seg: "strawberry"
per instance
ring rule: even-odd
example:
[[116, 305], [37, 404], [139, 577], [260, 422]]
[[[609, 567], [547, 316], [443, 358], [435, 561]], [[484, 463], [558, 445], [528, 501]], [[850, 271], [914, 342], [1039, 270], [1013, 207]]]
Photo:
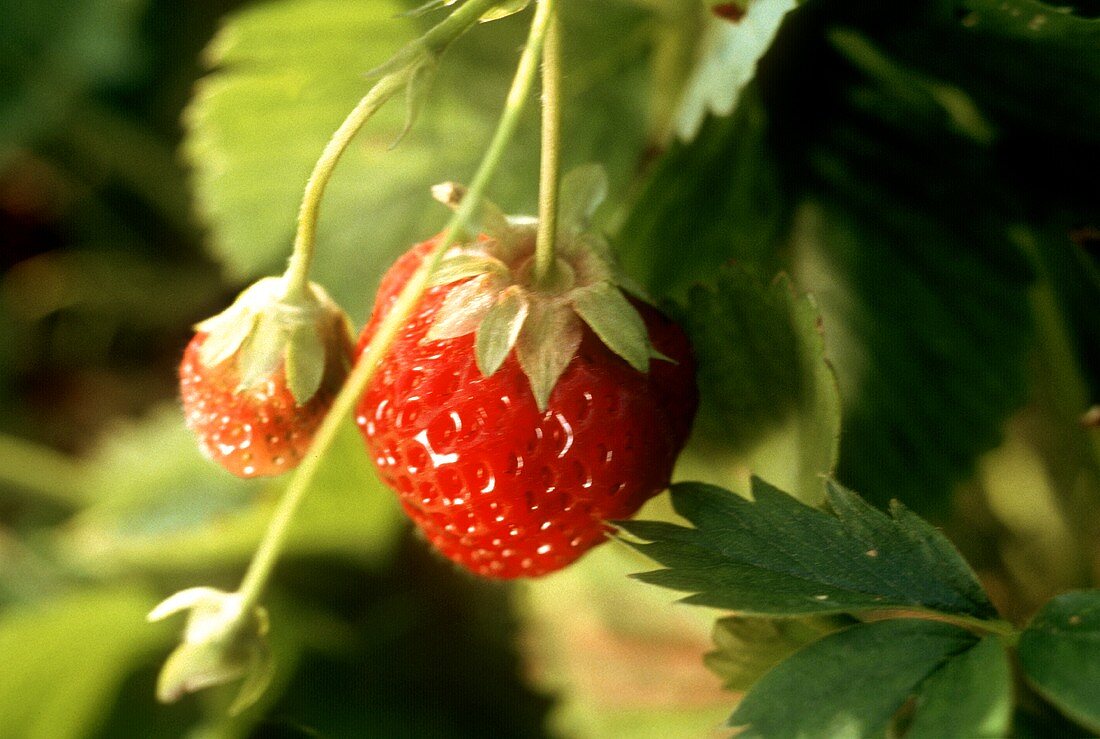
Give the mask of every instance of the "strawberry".
[[[626, 518], [668, 485], [673, 464], [688, 435], [697, 402], [693, 361], [686, 337], [678, 327], [649, 305], [621, 296], [600, 241], [575, 229], [559, 235], [559, 274], [549, 287], [528, 284], [535, 226], [530, 222], [493, 217], [492, 234], [452, 249], [359, 401], [356, 419], [383, 480], [395, 490], [404, 509], [440, 553], [479, 575], [501, 579], [545, 574], [560, 569], [606, 539], [609, 520]], [[392, 266], [380, 285], [372, 318], [359, 339], [361, 353], [405, 283], [437, 242], [433, 239], [413, 247]]]
[[353, 341], [347, 318], [320, 287], [313, 284], [289, 298], [282, 278], [265, 278], [244, 291], [228, 310], [197, 325], [197, 333], [186, 348], [179, 370], [181, 396], [186, 423], [196, 435], [202, 453], [239, 477], [279, 475], [295, 467], [307, 450], [313, 436], [349, 370]]

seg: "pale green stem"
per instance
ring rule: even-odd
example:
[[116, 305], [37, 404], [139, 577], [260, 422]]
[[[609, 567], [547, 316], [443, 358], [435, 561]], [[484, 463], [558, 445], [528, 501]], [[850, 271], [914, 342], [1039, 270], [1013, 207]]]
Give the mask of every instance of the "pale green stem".
[[521, 57], [498, 126], [479, 167], [457, 211], [450, 220], [435, 248], [407, 282], [348, 377], [321, 425], [304, 459], [293, 475], [238, 590], [243, 601], [242, 613], [247, 614], [257, 605], [289, 530], [290, 523], [305, 493], [312, 483], [322, 459], [334, 441], [340, 426], [351, 412], [398, 333], [402, 328], [427, 287], [430, 276], [443, 254], [453, 243], [476, 211], [488, 183], [499, 166], [504, 152], [513, 137], [532, 88], [546, 32], [551, 2], [541, 0], [537, 6], [526, 46]]
[[[287, 297], [302, 297], [308, 283], [308, 273], [313, 257], [320, 206], [325, 189], [339, 160], [356, 134], [378, 109], [406, 87], [415, 69], [409, 67], [400, 71], [388, 74], [378, 81], [362, 99], [333, 134], [315, 165], [306, 185], [300, 207], [293, 251], [285, 275]], [[428, 31], [417, 42], [430, 54], [437, 56], [468, 29], [488, 10], [500, 0], [468, 0], [447, 18]]]
[[535, 284], [544, 284], [551, 278], [554, 267], [555, 242], [557, 229], [557, 207], [559, 187], [561, 124], [561, 82], [562, 72], [561, 57], [560, 24], [552, 0], [543, 0], [548, 6], [549, 17], [543, 59], [542, 87], [541, 148], [538, 224], [536, 239], [535, 264]]

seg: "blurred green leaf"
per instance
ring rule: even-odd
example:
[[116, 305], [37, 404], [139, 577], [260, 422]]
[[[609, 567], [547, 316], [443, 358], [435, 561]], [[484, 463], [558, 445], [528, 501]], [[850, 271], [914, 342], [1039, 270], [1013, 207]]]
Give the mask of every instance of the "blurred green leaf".
[[922, 682], [918, 689], [914, 715], [905, 733], [906, 739], [938, 739], [954, 736], [976, 739], [995, 739], [1008, 735], [1013, 706], [1013, 691], [1011, 667], [1004, 645], [998, 637], [987, 635], [966, 651], [951, 658]]
[[779, 739], [802, 737], [829, 737], [833, 739], [857, 739], [883, 735], [895, 714], [918, 689], [919, 684], [956, 655], [964, 654], [978, 642], [974, 635], [958, 627], [938, 622], [912, 619], [896, 619], [854, 626], [826, 637], [801, 650], [765, 675], [742, 700], [728, 725], [745, 729], [737, 736]]
[[[112, 436], [91, 463], [93, 505], [77, 517], [59, 537], [64, 552], [80, 566], [104, 575], [123, 571], [190, 572], [243, 563], [257, 546], [285, 480], [268, 483], [239, 480], [201, 456], [176, 407], [162, 409], [144, 422]], [[376, 480], [372, 464], [353, 424], [347, 422], [324, 462], [292, 526], [286, 545], [287, 553], [334, 553], [370, 562], [386, 554], [398, 532], [400, 516], [390, 492]], [[157, 464], [148, 462], [155, 452]]]
[[10, 157], [18, 147], [32, 142], [34, 138], [62, 124], [80, 98], [96, 85], [118, 80], [134, 67], [139, 60], [136, 38], [136, 25], [145, 3], [140, 1], [106, 2], [99, 0], [67, 0], [63, 2], [31, 3], [8, 0], [0, 4], [0, 16], [5, 20], [0, 35], [0, 77], [5, 83], [0, 89], [0, 171], [4, 170]]
[[1020, 662], [1027, 679], [1039, 692], [1068, 716], [1093, 731], [1100, 731], [1100, 645], [1100, 590], [1066, 592], [1056, 597], [1041, 609], [1021, 635], [1018, 648]]
[[752, 490], [755, 503], [716, 487], [695, 483], [677, 483], [670, 489], [675, 510], [696, 528], [651, 521], [619, 522], [624, 531], [650, 543], [631, 543], [635, 548], [668, 568], [636, 575], [645, 582], [691, 593], [683, 602], [733, 610], [743, 615], [783, 616], [838, 613], [887, 609], [923, 609], [984, 619], [996, 618], [996, 612], [971, 569], [941, 533], [897, 503], [888, 517], [851, 492], [831, 482], [828, 487], [828, 502], [835, 516], [807, 506], [757, 478]]
[[[234, 15], [207, 51], [213, 72], [201, 82], [187, 114], [186, 156], [194, 168], [199, 209], [213, 230], [212, 247], [235, 278], [277, 269], [289, 251], [295, 218], [304, 183], [328, 138], [368, 88], [362, 76], [418, 31], [418, 21], [396, 17], [406, 6], [393, 1], [350, 3], [327, 0], [283, 0], [251, 7]], [[315, 277], [355, 316], [365, 315], [375, 281], [395, 255], [441, 226], [446, 214], [429, 196], [429, 186], [448, 179], [465, 180], [472, 173], [496, 121], [523, 38], [525, 15], [475, 28], [444, 57], [418, 124], [394, 151], [388, 148], [404, 125], [404, 112], [398, 104], [387, 106], [362, 131], [334, 175], [321, 216]], [[623, 183], [643, 145], [645, 110], [639, 87], [645, 69], [635, 53], [625, 53], [644, 30], [645, 13], [624, 3], [592, 4], [563, 3], [567, 80], [564, 127], [571, 133], [566, 164], [600, 159], [612, 173], [612, 182]], [[518, 137], [493, 188], [510, 211], [533, 207], [537, 182], [537, 128], [527, 125]]]
[[734, 115], [724, 118], [709, 117], [691, 144], [675, 143], [664, 155], [633, 206], [616, 242], [624, 269], [658, 298], [684, 297], [693, 284], [711, 282], [716, 269], [734, 259], [769, 276], [781, 267], [777, 248], [790, 230], [791, 200], [784, 187], [767, 135], [768, 119], [756, 85], [748, 87]]
[[146, 591], [116, 588], [71, 593], [43, 603], [6, 611], [0, 619], [0, 654], [4, 654], [4, 669], [0, 671], [0, 736], [34, 739], [61, 739], [85, 737], [93, 732], [111, 705], [114, 696], [128, 673], [168, 641], [170, 630], [146, 624], [144, 616], [155, 597]]
[[[826, 360], [816, 304], [807, 296], [799, 296], [785, 274], [765, 285], [757, 274], [738, 265], [726, 265], [707, 286], [699, 285], [690, 290], [686, 306], [675, 312], [692, 341], [697, 360], [701, 399], [696, 441], [704, 447], [747, 453], [747, 465], [758, 475], [786, 489], [805, 503], [817, 504], [824, 499], [824, 477], [834, 472], [840, 433], [840, 400], [835, 376]], [[726, 483], [703, 463], [701, 472], [706, 480]], [[753, 450], [764, 439], [766, 448]]]
[[840, 628], [845, 623], [839, 619], [814, 617], [807, 618], [766, 619], [731, 616], [717, 620], [714, 630], [714, 641], [717, 649], [705, 655], [704, 660], [708, 668], [722, 678], [726, 690], [746, 691], [769, 670], [804, 646]]
[[[837, 476], [881, 505], [895, 496], [921, 512], [942, 515], [953, 485], [971, 472], [977, 456], [998, 444], [1004, 420], [1026, 400], [1027, 378], [1026, 356], [1033, 332], [1028, 296], [1032, 275], [1028, 261], [1011, 235], [1021, 213], [1018, 196], [1000, 177], [986, 142], [953, 119], [942, 98], [854, 34], [832, 34], [832, 41], [859, 67], [858, 82], [846, 92], [848, 98], [808, 148], [808, 164], [822, 186], [819, 233], [802, 241], [797, 274], [802, 285], [821, 297], [827, 339], [837, 339], [836, 366], [845, 403], [845, 433]], [[970, 105], [963, 92], [956, 92], [956, 107]]]
[[1100, 100], [1092, 93], [1100, 83], [1100, 19], [1074, 14], [1070, 9], [1040, 0], [952, 0], [931, 4], [928, 22], [937, 33], [933, 37], [912, 27], [903, 29], [896, 37], [896, 53], [909, 63], [916, 64], [964, 87], [992, 116], [1051, 135], [1100, 143]]

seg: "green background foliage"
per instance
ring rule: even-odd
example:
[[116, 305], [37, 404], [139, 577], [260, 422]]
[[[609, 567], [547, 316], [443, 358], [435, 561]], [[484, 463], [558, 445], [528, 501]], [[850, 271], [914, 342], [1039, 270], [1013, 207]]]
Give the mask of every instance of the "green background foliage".
[[[674, 487], [625, 527], [646, 557], [616, 541], [547, 579], [507, 587], [473, 580], [435, 558], [408, 529], [349, 425], [342, 433], [295, 523], [269, 599], [277, 674], [265, 699], [238, 717], [225, 716], [233, 685], [165, 707], [153, 703], [154, 677], [181, 624], [145, 625], [142, 615], [167, 593], [198, 584], [234, 587], [285, 483], [240, 482], [200, 458], [174, 404], [174, 368], [193, 322], [219, 311], [248, 281], [283, 269], [304, 181], [329, 135], [372, 82], [364, 75], [445, 13], [403, 15], [415, 2], [326, 0], [70, 0], [60, 3], [0, 3], [0, 529], [0, 736], [461, 736], [696, 737], [748, 725], [748, 735], [865, 736], [886, 730], [916, 736], [1065, 736], [1100, 730], [1096, 612], [1100, 532], [1100, 430], [1082, 420], [1100, 400], [1100, 193], [1093, 164], [1100, 161], [1100, 5], [1082, 0], [1064, 8], [1033, 0], [948, 0], [879, 6], [848, 0], [754, 0], [741, 24], [717, 19], [698, 0], [562, 0], [566, 42], [564, 168], [598, 160], [609, 172], [611, 197], [596, 215], [628, 274], [687, 329], [698, 354], [702, 409]], [[427, 193], [434, 182], [469, 180], [495, 124], [531, 10], [474, 28], [445, 55], [414, 129], [393, 149], [406, 115], [396, 100], [363, 130], [340, 165], [322, 208], [315, 275], [362, 326], [379, 276], [401, 250], [436, 233], [447, 213]], [[509, 213], [534, 211], [539, 134], [533, 105], [489, 193]], [[670, 586], [715, 609], [673, 605], [675, 594], [646, 582]]]

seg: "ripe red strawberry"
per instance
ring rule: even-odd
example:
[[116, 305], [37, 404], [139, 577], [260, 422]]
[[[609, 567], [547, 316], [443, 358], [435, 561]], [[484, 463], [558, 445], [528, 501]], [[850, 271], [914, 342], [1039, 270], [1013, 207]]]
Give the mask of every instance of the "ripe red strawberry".
[[[577, 239], [563, 253], [564, 268], [580, 278], [545, 296], [524, 287], [523, 278], [533, 244], [533, 227], [512, 224], [504, 246], [486, 238], [458, 249], [442, 265], [440, 283], [427, 290], [358, 404], [357, 421], [383, 479], [396, 491], [405, 510], [440, 553], [476, 573], [493, 578], [536, 576], [560, 569], [606, 539], [607, 520], [626, 518], [668, 485], [673, 464], [688, 435], [697, 402], [693, 361], [686, 337], [679, 328], [648, 305], [617, 298], [639, 317], [655, 352], [646, 373], [638, 370], [609, 348], [586, 322], [593, 323], [610, 335], [605, 318], [578, 317], [582, 309], [569, 307], [578, 291], [586, 293], [583, 272], [606, 278], [590, 261], [598, 257]], [[359, 341], [361, 353], [398, 293], [436, 242], [417, 245], [395, 263], [381, 282], [373, 314]], [[506, 326], [511, 348], [496, 367], [483, 372], [482, 334], [518, 312], [525, 316]], [[493, 264], [488, 275], [451, 278], [477, 271], [476, 260], [501, 256], [511, 262]], [[548, 357], [553, 376], [548, 388], [537, 361]], [[531, 326], [544, 340], [532, 347], [525, 333]]]
[[228, 310], [200, 324], [185, 352], [179, 371], [181, 398], [187, 426], [195, 433], [202, 453], [239, 477], [271, 476], [286, 472], [298, 465], [349, 370], [352, 349], [350, 329], [345, 315], [318, 286], [311, 286], [312, 295], [288, 303], [278, 278], [270, 278], [250, 287]]

